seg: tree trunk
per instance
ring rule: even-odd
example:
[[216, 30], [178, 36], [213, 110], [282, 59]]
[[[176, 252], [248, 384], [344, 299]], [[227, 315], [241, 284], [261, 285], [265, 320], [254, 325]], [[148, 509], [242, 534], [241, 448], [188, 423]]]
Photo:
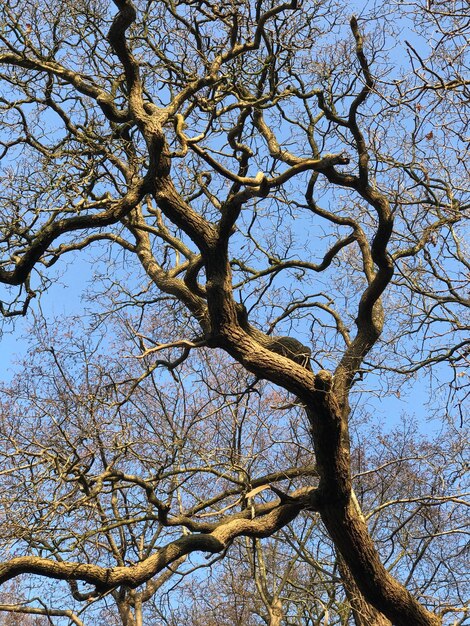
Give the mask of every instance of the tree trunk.
[[281, 626], [284, 615], [282, 604], [282, 601], [277, 597], [273, 599], [269, 608], [269, 626]]
[[366, 600], [360, 591], [342, 557], [337, 554], [338, 564], [346, 595], [350, 604], [356, 626], [392, 626], [392, 623], [383, 614], [379, 612], [370, 604]]
[[319, 509], [322, 520], [339, 553], [347, 566], [352, 578], [366, 601], [382, 613], [396, 626], [441, 626], [442, 620], [422, 606], [383, 566], [353, 492], [350, 471], [350, 462], [347, 411], [342, 411], [329, 382], [321, 371], [315, 378], [315, 387], [318, 391], [315, 395], [314, 402], [307, 408], [320, 478], [320, 504]]

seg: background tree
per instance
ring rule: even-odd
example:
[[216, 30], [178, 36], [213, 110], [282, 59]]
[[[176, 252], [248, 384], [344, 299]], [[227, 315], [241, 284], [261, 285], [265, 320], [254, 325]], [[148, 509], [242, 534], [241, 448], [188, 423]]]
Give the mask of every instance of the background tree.
[[[33, 552], [56, 559], [119, 564], [138, 562], [173, 538], [175, 528], [160, 523], [148, 490], [195, 524], [246, 507], [247, 493], [252, 493], [250, 506], [265, 500], [268, 483], [284, 492], [309, 485], [316, 471], [310, 462], [309, 433], [298, 426], [300, 407], [281, 404], [277, 391], [246, 379], [241, 369], [229, 369], [225, 361], [188, 359], [178, 367], [179, 381], [154, 376], [142, 360], [129, 359], [134, 335], [112, 330], [109, 316], [106, 333], [87, 333], [82, 324], [71, 325], [65, 337], [38, 324], [31, 332], [31, 349], [24, 368], [2, 393], [0, 438], [2, 442], [2, 550], [11, 555]], [[214, 623], [243, 624], [348, 624], [352, 617], [333, 548], [315, 515], [306, 512], [268, 542], [247, 538], [234, 544], [223, 559], [181, 559], [136, 592], [125, 587], [90, 596], [87, 589], [68, 584], [48, 586], [36, 578], [22, 579], [22, 584], [2, 593], [0, 609], [58, 616], [73, 615], [77, 623], [134, 623], [197, 624], [212, 619]], [[451, 427], [435, 442], [418, 434], [410, 417], [387, 436], [376, 432], [376, 421], [364, 416], [351, 420], [361, 437], [352, 436], [353, 472], [356, 495], [367, 512], [370, 529], [387, 566], [398, 578], [406, 578], [416, 596], [430, 599], [444, 611], [462, 609], [467, 588], [465, 482], [465, 435]], [[353, 595], [355, 624], [370, 623], [363, 606], [359, 615]], [[181, 385], [181, 380], [192, 380], [191, 386]]]
[[[372, 394], [398, 392], [405, 378], [432, 369], [450, 388], [448, 411], [461, 410], [462, 367], [468, 359], [468, 264], [463, 235], [468, 211], [466, 147], [467, 120], [461, 105], [467, 96], [465, 31], [468, 27], [464, 4], [401, 5], [392, 22], [373, 11], [352, 18], [333, 2], [144, 2], [84, 2], [38, 7], [34, 2], [3, 3], [0, 59], [2, 87], [2, 258], [0, 278], [12, 294], [1, 306], [6, 317], [25, 312], [54, 275], [53, 265], [85, 248], [106, 249], [109, 305], [97, 319], [104, 325], [110, 309], [121, 312], [145, 372], [124, 378], [102, 365], [79, 393], [68, 377], [54, 346], [50, 353], [63, 381], [48, 398], [45, 441], [38, 436], [39, 412], [31, 429], [16, 429], [7, 418], [5, 454], [13, 460], [5, 475], [11, 482], [6, 520], [12, 529], [0, 569], [2, 583], [27, 573], [67, 581], [77, 601], [124, 593], [127, 608], [136, 606], [168, 565], [184, 563], [190, 554], [224, 554], [239, 536], [256, 540], [273, 535], [305, 511], [318, 514], [337, 554], [348, 599], [367, 609], [369, 623], [433, 625], [442, 623], [440, 600], [421, 596], [413, 581], [418, 568], [402, 556], [394, 575], [383, 565], [388, 555], [372, 540], [367, 498], [354, 494], [351, 452], [352, 406], [365, 405]], [[178, 374], [185, 361], [200, 358], [219, 363], [219, 349], [230, 356], [245, 388], [236, 387], [237, 410], [226, 399], [235, 392], [219, 380], [208, 397], [214, 408], [196, 420], [194, 487], [179, 495], [180, 451], [192, 446], [191, 433], [166, 424], [158, 451], [146, 439], [135, 445], [118, 428], [120, 412], [153, 379], [147, 402], [161, 401], [167, 378], [154, 378], [166, 367], [178, 389], [177, 402], [190, 396], [197, 377]], [[300, 476], [316, 462], [311, 481], [283, 491], [275, 483], [286, 474], [284, 450], [274, 474], [239, 467], [239, 439], [245, 399], [273, 392], [263, 380], [276, 385], [303, 418], [303, 431], [311, 433], [310, 459], [297, 458], [291, 476]], [[142, 547], [129, 523], [135, 507], [163, 541]], [[408, 56], [391, 66], [387, 51], [391, 36], [411, 26]], [[159, 460], [163, 449], [172, 468], [159, 496]], [[262, 428], [249, 429], [256, 460], [264, 446]], [[80, 535], [62, 534], [62, 517], [71, 512]], [[212, 449], [223, 450], [223, 471], [215, 470]], [[222, 484], [218, 496], [205, 475], [215, 473]], [[191, 423], [194, 406], [183, 404], [183, 424]], [[215, 417], [227, 403], [231, 427]], [[105, 542], [87, 543], [97, 524]], [[23, 497], [34, 503], [25, 528]], [[270, 426], [265, 402], [254, 411]], [[32, 472], [36, 454], [48, 472]], [[140, 449], [132, 463], [127, 459], [129, 449]], [[208, 428], [217, 436], [202, 446]], [[40, 369], [40, 380], [49, 385], [49, 373]], [[21, 387], [13, 403], [22, 410]], [[25, 447], [16, 443], [26, 432], [29, 439]], [[19, 411], [7, 404], [4, 416]], [[409, 467], [398, 465], [403, 480]], [[449, 363], [455, 379], [447, 381]], [[88, 500], [92, 510], [83, 516]]]
[[[206, 531], [212, 528], [211, 520], [225, 513], [239, 514], [246, 506], [247, 493], [285, 482], [292, 486], [298, 479], [316, 475], [316, 467], [307, 465], [307, 453], [295, 441], [288, 445], [291, 426], [284, 418], [284, 412], [267, 405], [270, 397], [262, 383], [251, 385], [240, 368], [228, 369], [226, 362], [195, 363], [189, 358], [178, 368], [178, 380], [157, 378], [142, 361], [129, 360], [129, 344], [122, 333], [114, 345], [99, 346], [106, 338], [87, 335], [80, 324], [62, 337], [53, 335], [41, 326], [35, 329], [35, 346], [23, 370], [9, 387], [3, 386], [0, 434], [3, 447], [2, 548], [11, 555], [32, 552], [62, 561], [96, 562], [123, 567], [138, 563], [179, 535], [181, 526]], [[65, 605], [77, 620], [99, 619], [112, 614], [125, 626], [141, 623], [144, 615], [162, 618], [157, 608], [162, 589], [213, 563], [213, 559], [191, 560], [183, 556], [137, 591], [122, 585], [111, 592], [97, 593], [80, 587], [72, 581], [47, 593], [42, 584], [30, 579], [32, 598], [42, 597], [43, 606], [30, 607], [8, 601], [13, 592], [4, 597], [0, 608], [60, 615]], [[179, 511], [171, 520], [164, 520], [158, 510]], [[181, 385], [184, 379], [199, 379], [199, 387]]]

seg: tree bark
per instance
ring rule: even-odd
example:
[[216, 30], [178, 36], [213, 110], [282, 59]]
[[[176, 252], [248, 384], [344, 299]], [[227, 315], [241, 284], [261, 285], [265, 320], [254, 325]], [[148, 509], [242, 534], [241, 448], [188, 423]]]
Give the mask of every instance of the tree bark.
[[284, 615], [282, 604], [282, 601], [277, 597], [273, 599], [269, 608], [269, 626], [281, 626]]
[[352, 575], [342, 557], [338, 554], [337, 556], [339, 569], [345, 592], [352, 610], [354, 621], [356, 626], [392, 626], [392, 622], [386, 618], [383, 614], [379, 612], [370, 604], [366, 600], [360, 591]]
[[393, 578], [383, 565], [368, 531], [366, 523], [358, 508], [352, 489], [350, 469], [347, 410], [341, 409], [326, 375], [321, 372], [315, 376], [315, 391], [313, 401], [307, 408], [320, 478], [320, 515], [327, 530], [365, 600], [386, 616], [396, 626], [439, 626], [443, 623], [440, 618], [426, 609], [397, 581]]

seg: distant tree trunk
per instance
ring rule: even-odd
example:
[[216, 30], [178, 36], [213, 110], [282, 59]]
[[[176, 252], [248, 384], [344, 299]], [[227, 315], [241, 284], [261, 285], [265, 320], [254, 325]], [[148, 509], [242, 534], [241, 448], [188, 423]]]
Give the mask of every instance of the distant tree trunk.
[[284, 613], [282, 603], [282, 601], [277, 597], [273, 599], [269, 608], [269, 626], [281, 626], [282, 622], [282, 618], [284, 617]]

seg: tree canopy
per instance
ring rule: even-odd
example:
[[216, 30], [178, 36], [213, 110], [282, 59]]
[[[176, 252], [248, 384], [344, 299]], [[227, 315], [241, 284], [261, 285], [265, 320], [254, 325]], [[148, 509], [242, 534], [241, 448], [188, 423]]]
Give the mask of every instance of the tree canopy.
[[[336, 624], [418, 626], [466, 623], [469, 584], [465, 570], [466, 511], [464, 406], [468, 395], [469, 328], [468, 191], [469, 14], [466, 1], [400, 2], [387, 7], [352, 7], [330, 0], [220, 0], [87, 0], [43, 2], [0, 2], [0, 132], [1, 180], [0, 251], [1, 312], [6, 320], [36, 312], [31, 351], [14, 381], [2, 387], [0, 439], [3, 460], [0, 580], [6, 590], [0, 607], [10, 618], [24, 614], [86, 625], [89, 612], [125, 626], [140, 626], [148, 614], [166, 624]], [[40, 321], [38, 302], [47, 302], [49, 286], [68, 261], [95, 266], [90, 322]], [[402, 422], [392, 401], [415, 383], [443, 426], [437, 438], [420, 437], [413, 423], [413, 394]], [[206, 580], [206, 606], [197, 601], [206, 566], [216, 571], [225, 599]], [[378, 407], [384, 407], [395, 430], [383, 432]], [[195, 600], [180, 614], [173, 600], [178, 594]], [[32, 604], [24, 599], [28, 585], [42, 599]]]

